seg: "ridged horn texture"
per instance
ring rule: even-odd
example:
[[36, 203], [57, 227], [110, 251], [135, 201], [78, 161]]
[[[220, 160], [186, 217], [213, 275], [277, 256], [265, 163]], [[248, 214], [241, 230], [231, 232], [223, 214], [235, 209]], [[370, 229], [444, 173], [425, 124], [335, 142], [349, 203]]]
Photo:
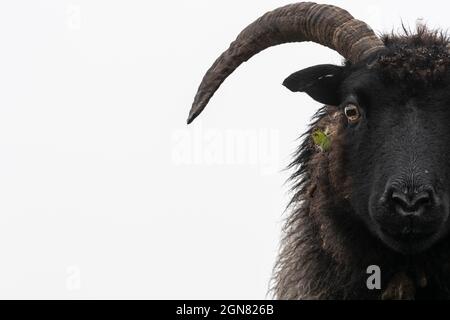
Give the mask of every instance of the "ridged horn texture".
[[311, 41], [321, 44], [335, 50], [352, 63], [356, 63], [385, 46], [366, 23], [355, 19], [346, 10], [330, 5], [325, 5], [308, 2], [302, 2], [285, 6], [267, 13], [244, 29], [230, 46], [215, 62], [205, 75], [197, 93], [188, 118], [188, 124], [192, 122], [204, 109], [213, 95], [223, 82], [238, 66], [266, 48], [285, 43]]

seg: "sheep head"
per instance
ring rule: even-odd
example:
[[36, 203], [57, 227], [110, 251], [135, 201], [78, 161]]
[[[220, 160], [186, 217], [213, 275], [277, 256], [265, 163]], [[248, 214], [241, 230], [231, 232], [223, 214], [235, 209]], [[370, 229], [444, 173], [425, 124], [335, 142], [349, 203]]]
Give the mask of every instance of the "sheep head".
[[[345, 10], [332, 6], [305, 2], [282, 7], [266, 14], [247, 27], [206, 73], [197, 93], [188, 118], [189, 124], [203, 111], [210, 99], [223, 82], [239, 65], [266, 48], [288, 42], [312, 41], [335, 50], [347, 60], [343, 66], [319, 65], [292, 74], [282, 84], [292, 91], [305, 93], [326, 106], [320, 117], [311, 130], [312, 138], [305, 141], [302, 155], [297, 159], [298, 171], [293, 177], [301, 180], [298, 184], [300, 192], [293, 201], [304, 202], [313, 201], [318, 187], [324, 189], [331, 207], [348, 211], [354, 226], [359, 224], [391, 251], [407, 254], [417, 254], [430, 248], [447, 235], [449, 226], [450, 161], [447, 149], [450, 144], [450, 95], [448, 88], [450, 84], [448, 39], [443, 35], [420, 26], [416, 33], [380, 38], [363, 22], [355, 19]], [[319, 131], [330, 140], [327, 148], [318, 148], [313, 135]], [[327, 177], [316, 183], [311, 180], [323, 175]]]

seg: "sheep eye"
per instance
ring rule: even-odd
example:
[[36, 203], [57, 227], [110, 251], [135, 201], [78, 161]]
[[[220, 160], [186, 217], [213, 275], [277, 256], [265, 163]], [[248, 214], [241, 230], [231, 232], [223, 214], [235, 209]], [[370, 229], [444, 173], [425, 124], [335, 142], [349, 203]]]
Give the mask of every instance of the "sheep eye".
[[350, 104], [345, 107], [344, 112], [349, 122], [349, 123], [353, 124], [359, 121], [361, 117], [361, 114], [359, 109], [358, 106], [357, 106], [353, 104]]

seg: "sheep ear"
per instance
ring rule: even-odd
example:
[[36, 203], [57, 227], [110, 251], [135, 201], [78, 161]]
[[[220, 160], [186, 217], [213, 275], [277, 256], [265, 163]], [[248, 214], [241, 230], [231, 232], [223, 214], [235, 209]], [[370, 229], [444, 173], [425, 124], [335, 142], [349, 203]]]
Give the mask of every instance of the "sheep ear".
[[297, 72], [288, 77], [283, 83], [283, 85], [293, 92], [304, 92], [306, 93], [315, 100], [326, 105], [333, 105], [335, 106], [340, 104], [339, 92], [339, 88], [343, 78], [343, 73], [344, 67], [332, 65], [320, 65], [312, 67]]

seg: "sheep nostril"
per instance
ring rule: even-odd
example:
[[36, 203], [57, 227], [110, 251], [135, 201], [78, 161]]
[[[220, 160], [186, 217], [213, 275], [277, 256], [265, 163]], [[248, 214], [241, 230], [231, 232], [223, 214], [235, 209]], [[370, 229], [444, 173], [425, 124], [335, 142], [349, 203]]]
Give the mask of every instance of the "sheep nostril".
[[392, 191], [391, 200], [397, 212], [402, 215], [415, 214], [419, 215], [423, 213], [425, 207], [431, 204], [432, 200], [431, 192], [425, 191], [418, 193], [405, 193], [396, 191]]

